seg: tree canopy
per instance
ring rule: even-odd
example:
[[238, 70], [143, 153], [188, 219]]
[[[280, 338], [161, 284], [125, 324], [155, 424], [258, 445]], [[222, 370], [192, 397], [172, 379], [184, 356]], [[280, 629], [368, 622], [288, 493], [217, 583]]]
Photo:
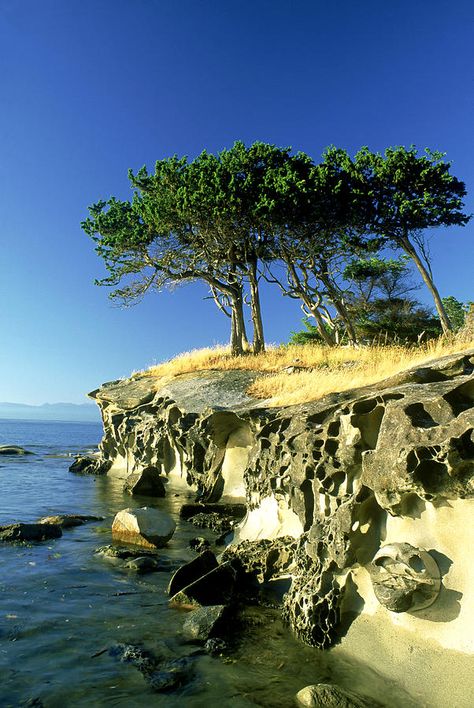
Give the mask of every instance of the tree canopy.
[[[462, 212], [465, 185], [450, 173], [450, 165], [440, 153], [427, 151], [420, 156], [414, 147], [388, 148], [383, 155], [363, 148], [352, 158], [342, 148], [328, 148], [318, 164], [305, 154], [258, 141], [249, 147], [237, 141], [232, 148], [213, 154], [204, 151], [193, 160], [175, 156], [157, 161], [152, 174], [145, 167], [128, 173], [134, 196], [129, 200], [111, 199], [94, 203], [81, 227], [95, 242], [96, 252], [104, 260], [108, 275], [95, 282], [113, 288], [111, 296], [127, 304], [135, 303], [150, 290], [158, 290], [195, 280], [205, 281], [218, 308], [231, 319], [231, 353], [242, 354], [247, 346], [245, 307], [250, 306], [254, 353], [264, 350], [264, 332], [260, 298], [261, 278], [279, 286], [284, 295], [298, 299], [306, 316], [312, 319], [321, 339], [332, 346], [344, 337], [355, 343], [360, 335], [355, 308], [354, 286], [386, 284], [407, 270], [407, 258], [412, 261], [432, 294], [444, 331], [452, 327], [433, 279], [424, 238], [426, 230], [438, 226], [465, 225], [470, 217]], [[383, 255], [389, 248], [406, 254], [405, 261], [388, 259]]]

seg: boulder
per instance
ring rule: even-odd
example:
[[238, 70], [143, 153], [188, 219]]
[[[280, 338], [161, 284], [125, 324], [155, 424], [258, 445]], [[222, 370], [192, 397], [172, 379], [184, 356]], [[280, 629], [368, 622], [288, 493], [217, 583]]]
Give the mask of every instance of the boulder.
[[237, 573], [230, 563], [225, 563], [220, 565], [182, 589], [170, 598], [170, 604], [188, 606], [205, 606], [227, 604], [231, 601], [235, 590]]
[[8, 542], [27, 541], [42, 541], [62, 537], [62, 532], [60, 526], [56, 524], [44, 523], [16, 523], [14, 524], [0, 526], [0, 541]]
[[159, 548], [165, 546], [173, 535], [176, 525], [172, 517], [168, 514], [155, 508], [146, 507], [136, 509], [128, 508], [117, 513], [113, 521], [112, 528], [112, 536], [117, 540], [142, 546], [146, 548]]
[[158, 497], [164, 497], [166, 493], [163, 478], [159, 476], [159, 470], [153, 466], [148, 466], [141, 471], [132, 474], [128, 476], [124, 484], [124, 491], [133, 495], [140, 495]]
[[35, 454], [21, 447], [13, 445], [0, 445], [0, 455], [11, 456], [16, 456], [30, 455]]
[[196, 609], [189, 614], [183, 626], [183, 633], [188, 639], [205, 641], [214, 636], [219, 635], [219, 628], [222, 627], [227, 609], [225, 605], [216, 605], [212, 606], [204, 606]]
[[296, 695], [296, 699], [297, 705], [307, 708], [375, 708], [378, 704], [371, 701], [370, 702], [354, 693], [345, 690], [335, 685], [321, 683], [307, 686], [299, 691]]
[[99, 458], [90, 456], [77, 456], [69, 468], [69, 471], [78, 474], [103, 475], [107, 473], [110, 468], [111, 464], [109, 461], [104, 461]]
[[65, 514], [55, 515], [44, 517], [38, 520], [37, 524], [54, 524], [59, 526], [62, 528], [69, 528], [81, 525], [91, 521], [101, 521], [106, 517], [89, 515]]
[[209, 550], [205, 550], [196, 558], [180, 567], [173, 575], [168, 586], [168, 595], [173, 596], [218, 566], [216, 556]]

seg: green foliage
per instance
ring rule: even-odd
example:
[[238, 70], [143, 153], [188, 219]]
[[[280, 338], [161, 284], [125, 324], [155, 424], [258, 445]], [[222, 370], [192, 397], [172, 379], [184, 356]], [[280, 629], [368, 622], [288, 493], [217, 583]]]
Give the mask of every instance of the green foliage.
[[449, 296], [442, 299], [445, 308], [449, 318], [453, 326], [453, 331], [458, 331], [464, 326], [466, 315], [470, 308], [471, 302], [463, 303], [459, 301], [453, 296]]
[[[245, 338], [243, 314], [244, 293], [249, 292], [255, 337], [264, 342], [257, 283], [262, 275], [280, 286], [284, 294], [300, 299], [306, 314], [316, 319], [316, 328], [308, 322], [303, 336], [315, 337], [315, 328], [326, 343], [335, 343], [344, 332], [350, 339], [384, 331], [395, 337], [413, 338], [415, 325], [429, 331], [431, 315], [407, 297], [402, 285], [406, 270], [406, 257], [413, 260], [433, 295], [444, 330], [451, 327], [433, 281], [421, 238], [425, 228], [466, 224], [470, 217], [463, 213], [464, 184], [452, 174], [443, 154], [427, 150], [421, 156], [414, 146], [388, 148], [383, 155], [363, 148], [352, 159], [344, 149], [329, 147], [318, 165], [304, 153], [292, 154], [291, 149], [258, 142], [248, 147], [239, 140], [229, 149], [213, 154], [204, 151], [193, 160], [175, 156], [157, 161], [152, 174], [144, 167], [128, 174], [134, 193], [129, 202], [113, 198], [92, 205], [82, 227], [94, 241], [97, 254], [104, 260], [108, 275], [95, 282], [113, 288], [112, 296], [130, 304], [138, 300], [150, 289], [158, 290], [195, 279], [206, 281], [216, 302], [225, 311], [230, 305], [236, 337]], [[464, 308], [449, 298], [444, 301], [457, 328]], [[404, 251], [404, 258], [381, 260], [380, 251], [384, 246]], [[270, 269], [285, 264], [286, 278], [277, 278]]]
[[324, 341], [316, 326], [312, 324], [307, 318], [303, 318], [302, 323], [306, 329], [299, 331], [293, 331], [288, 342], [289, 345], [319, 344], [323, 344]]

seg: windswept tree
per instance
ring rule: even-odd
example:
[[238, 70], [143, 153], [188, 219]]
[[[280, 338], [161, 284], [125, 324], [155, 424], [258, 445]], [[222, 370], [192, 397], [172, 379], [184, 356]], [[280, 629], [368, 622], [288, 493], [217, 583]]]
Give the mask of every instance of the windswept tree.
[[104, 258], [109, 275], [97, 283], [114, 287], [112, 296], [133, 303], [152, 287], [158, 289], [196, 279], [207, 283], [214, 299], [224, 313], [229, 307], [231, 318], [231, 350], [233, 355], [243, 354], [246, 338], [243, 310], [246, 287], [248, 291], [254, 333], [253, 346], [255, 354], [264, 350], [264, 334], [259, 292], [260, 264], [273, 259], [275, 250], [272, 246], [277, 226], [274, 213], [279, 194], [278, 187], [290, 159], [289, 150], [257, 142], [248, 148], [240, 141], [231, 148], [215, 155], [204, 152], [192, 161], [175, 157], [158, 161], [152, 175], [144, 167], [135, 174], [130, 170], [128, 174], [136, 194], [129, 203], [112, 198], [107, 202], [102, 201], [90, 207], [90, 218], [83, 222], [83, 229], [95, 240], [97, 253]]
[[425, 234], [426, 230], [441, 226], [464, 226], [471, 218], [463, 212], [463, 198], [466, 193], [465, 185], [450, 172], [450, 163], [443, 160], [444, 154], [427, 150], [421, 156], [415, 147], [406, 148], [402, 146], [387, 149], [384, 154], [374, 153], [364, 148], [356, 154], [353, 166], [359, 181], [359, 195], [361, 213], [365, 214], [367, 230], [385, 240], [388, 245], [402, 250], [413, 260], [433, 298], [444, 333], [453, 329], [433, 278], [426, 247]]
[[[378, 240], [366, 234], [364, 220], [360, 218], [358, 201], [355, 197], [354, 171], [348, 169], [349, 158], [345, 151], [330, 147], [324, 154], [322, 163], [315, 165], [302, 154], [293, 157], [284, 188], [277, 201], [280, 223], [273, 267], [268, 266], [269, 280], [278, 284], [283, 293], [299, 300], [306, 318], [312, 319], [322, 341], [332, 346], [338, 343], [343, 333], [355, 344], [357, 336], [345, 302], [345, 289], [341, 277], [348, 258], [352, 255], [371, 252], [378, 247]], [[278, 266], [282, 263], [284, 267], [283, 276], [279, 272]]]

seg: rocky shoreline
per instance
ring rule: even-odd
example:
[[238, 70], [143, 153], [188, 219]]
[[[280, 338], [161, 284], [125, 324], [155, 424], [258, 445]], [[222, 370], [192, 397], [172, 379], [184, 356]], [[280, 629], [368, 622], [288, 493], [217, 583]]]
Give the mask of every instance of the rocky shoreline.
[[[176, 571], [170, 583], [170, 601], [190, 609], [188, 631], [202, 642], [224, 641], [215, 628], [228, 624], [234, 608], [249, 602], [265, 602], [269, 586], [291, 631], [306, 644], [361, 659], [424, 706], [469, 706], [474, 648], [469, 626], [474, 618], [474, 579], [469, 553], [473, 543], [472, 510], [474, 491], [474, 351], [467, 351], [402, 374], [369, 388], [332, 395], [310, 404], [272, 409], [244, 393], [256, 374], [242, 371], [209, 371], [177, 376], [156, 390], [145, 376], [107, 384], [91, 394], [101, 409], [105, 429], [99, 456], [75, 461], [72, 471], [121, 477], [128, 492], [149, 500], [167, 493], [168, 479], [196, 490], [196, 504], [182, 508], [182, 516], [200, 527], [210, 526], [220, 538], [214, 553], [200, 537], [196, 538], [196, 559]], [[298, 699], [300, 705], [366, 705], [362, 697], [338, 694], [331, 704], [326, 688], [309, 687]], [[135, 564], [137, 572], [155, 571], [148, 552], [118, 560]], [[118, 536], [117, 541], [137, 542], [137, 538]]]

